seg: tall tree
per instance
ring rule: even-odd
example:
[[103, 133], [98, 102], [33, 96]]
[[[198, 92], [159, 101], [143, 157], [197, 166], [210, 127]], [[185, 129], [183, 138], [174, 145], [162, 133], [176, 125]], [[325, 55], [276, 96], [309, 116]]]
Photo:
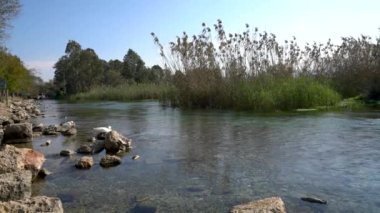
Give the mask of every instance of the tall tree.
[[14, 18], [18, 13], [21, 7], [19, 0], [1, 0], [0, 3], [0, 42], [4, 42], [3, 41], [6, 36], [6, 29], [10, 26], [9, 23], [10, 19]]
[[104, 67], [103, 62], [99, 58], [93, 49], [89, 49], [82, 50], [80, 44], [75, 41], [70, 40], [66, 46], [65, 52], [66, 54], [60, 58], [58, 62], [55, 65], [55, 70], [54, 83], [61, 91], [65, 95], [75, 94], [75, 93], [88, 91], [92, 87], [97, 84], [102, 83], [104, 75]]
[[145, 71], [146, 71], [144, 62], [141, 58], [136, 52], [131, 49], [129, 49], [123, 60], [123, 76], [128, 80], [133, 80], [137, 82], [141, 82]]

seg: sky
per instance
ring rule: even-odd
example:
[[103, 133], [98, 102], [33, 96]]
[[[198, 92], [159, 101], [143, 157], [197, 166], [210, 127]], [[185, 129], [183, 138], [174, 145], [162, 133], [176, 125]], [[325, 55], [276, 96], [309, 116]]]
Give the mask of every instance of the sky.
[[65, 46], [69, 40], [74, 40], [80, 43], [83, 48], [93, 48], [99, 57], [106, 60], [117, 59], [122, 60], [128, 49], [132, 49], [139, 54], [148, 66], [161, 63], [158, 49], [154, 44], [150, 33], [154, 32], [159, 38], [162, 44], [167, 45], [170, 41], [174, 41], [184, 31], [191, 35], [200, 33], [202, 21], [211, 26], [216, 23], [217, 19], [222, 19], [225, 30], [229, 33], [242, 32], [245, 28], [245, 23], [249, 24], [251, 28], [258, 27], [260, 31], [265, 31], [276, 34], [279, 42], [296, 36], [300, 45], [309, 42], [326, 42], [330, 37], [334, 43], [338, 44], [341, 37], [351, 36], [357, 37], [363, 34], [375, 38], [379, 37], [380, 17], [380, 1], [376, 0], [185, 0], [41, 0], [20, 0], [22, 7], [20, 13], [11, 23], [13, 27], [8, 30], [9, 38], [5, 41], [5, 45], [11, 53], [19, 56], [26, 66], [31, 69], [35, 69], [37, 73], [43, 80], [47, 81], [54, 78], [54, 65], [60, 57], [64, 55]]

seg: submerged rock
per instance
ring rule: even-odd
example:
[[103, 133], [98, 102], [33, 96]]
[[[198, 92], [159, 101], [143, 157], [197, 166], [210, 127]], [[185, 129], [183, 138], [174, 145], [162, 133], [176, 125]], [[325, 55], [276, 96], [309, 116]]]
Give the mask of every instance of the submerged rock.
[[62, 150], [60, 153], [60, 156], [70, 156], [76, 152], [73, 151], [68, 149], [64, 149], [66, 150]]
[[86, 154], [92, 154], [93, 152], [93, 148], [91, 146], [87, 145], [82, 145], [78, 148], [77, 153]]
[[323, 204], [327, 204], [327, 201], [316, 197], [301, 197], [301, 200], [308, 202], [315, 203]]
[[25, 143], [32, 142], [33, 133], [32, 128], [32, 124], [28, 123], [21, 123], [19, 124], [11, 124], [7, 126], [4, 132], [4, 134], [2, 142], [5, 143], [10, 144], [21, 143]]
[[115, 166], [121, 164], [121, 159], [119, 157], [112, 155], [107, 155], [105, 156], [101, 159], [100, 164], [103, 167], [110, 167]]
[[21, 200], [5, 202], [0, 202], [0, 212], [8, 212], [17, 213], [21, 212], [25, 213], [40, 212], [46, 212], [63, 213], [64, 211], [62, 205], [62, 203], [60, 199], [55, 197], [37, 196], [36, 197], [21, 199]]
[[285, 205], [281, 198], [279, 197], [270, 197], [272, 198], [267, 198], [256, 201], [251, 202], [244, 204], [238, 205], [233, 207], [230, 212], [233, 213], [261, 213], [286, 213]]
[[[19, 199], [29, 198], [31, 195], [31, 191], [32, 175], [31, 171], [23, 170], [19, 170], [12, 172], [8, 173], [0, 174], [0, 201], [18, 200]], [[0, 208], [0, 212], [2, 212], [1, 210]]]
[[83, 157], [76, 163], [75, 167], [79, 169], [88, 169], [92, 167], [93, 165], [93, 158], [89, 156], [85, 156]]

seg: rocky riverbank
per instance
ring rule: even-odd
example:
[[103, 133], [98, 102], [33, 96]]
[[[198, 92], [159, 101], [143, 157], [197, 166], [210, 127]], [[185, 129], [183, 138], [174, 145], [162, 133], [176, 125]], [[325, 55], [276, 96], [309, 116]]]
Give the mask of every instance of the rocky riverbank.
[[0, 137], [1, 141], [0, 154], [0, 212], [63, 212], [62, 202], [59, 198], [40, 196], [32, 197], [32, 185], [34, 180], [38, 178], [39, 174], [45, 172], [42, 168], [45, 158], [42, 153], [26, 148], [17, 148], [11, 144], [24, 143], [31, 143], [33, 138], [33, 129], [29, 119], [43, 114], [39, 111], [38, 103], [33, 100], [12, 99], [8, 107], [4, 103], [0, 103]]

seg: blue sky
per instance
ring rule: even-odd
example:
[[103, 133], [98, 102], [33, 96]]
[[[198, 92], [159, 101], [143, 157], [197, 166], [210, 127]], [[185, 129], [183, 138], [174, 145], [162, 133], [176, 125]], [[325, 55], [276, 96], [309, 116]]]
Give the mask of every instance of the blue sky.
[[276, 0], [165, 0], [39, 0], [20, 0], [23, 6], [18, 17], [12, 21], [13, 28], [8, 31], [10, 37], [4, 42], [10, 52], [19, 56], [24, 62], [27, 67], [36, 69], [41, 77], [45, 80], [52, 79], [54, 75], [53, 65], [64, 53], [65, 46], [68, 40], [75, 40], [81, 44], [83, 48], [91, 48], [95, 50], [99, 57], [106, 60], [123, 58], [129, 48], [135, 50], [149, 66], [161, 63], [158, 51], [152, 40], [150, 33], [154, 31], [164, 45], [173, 40], [184, 31], [191, 35], [200, 33], [202, 21], [211, 26], [219, 19], [223, 21], [225, 28], [228, 32], [242, 32], [246, 23], [250, 24], [251, 28], [259, 27], [260, 31], [264, 30], [276, 34], [280, 41], [296, 36], [300, 44], [313, 41], [324, 42], [330, 38], [337, 44], [342, 36], [352, 36], [356, 37], [362, 34], [378, 37], [380, 24], [380, 1], [376, 0]]

